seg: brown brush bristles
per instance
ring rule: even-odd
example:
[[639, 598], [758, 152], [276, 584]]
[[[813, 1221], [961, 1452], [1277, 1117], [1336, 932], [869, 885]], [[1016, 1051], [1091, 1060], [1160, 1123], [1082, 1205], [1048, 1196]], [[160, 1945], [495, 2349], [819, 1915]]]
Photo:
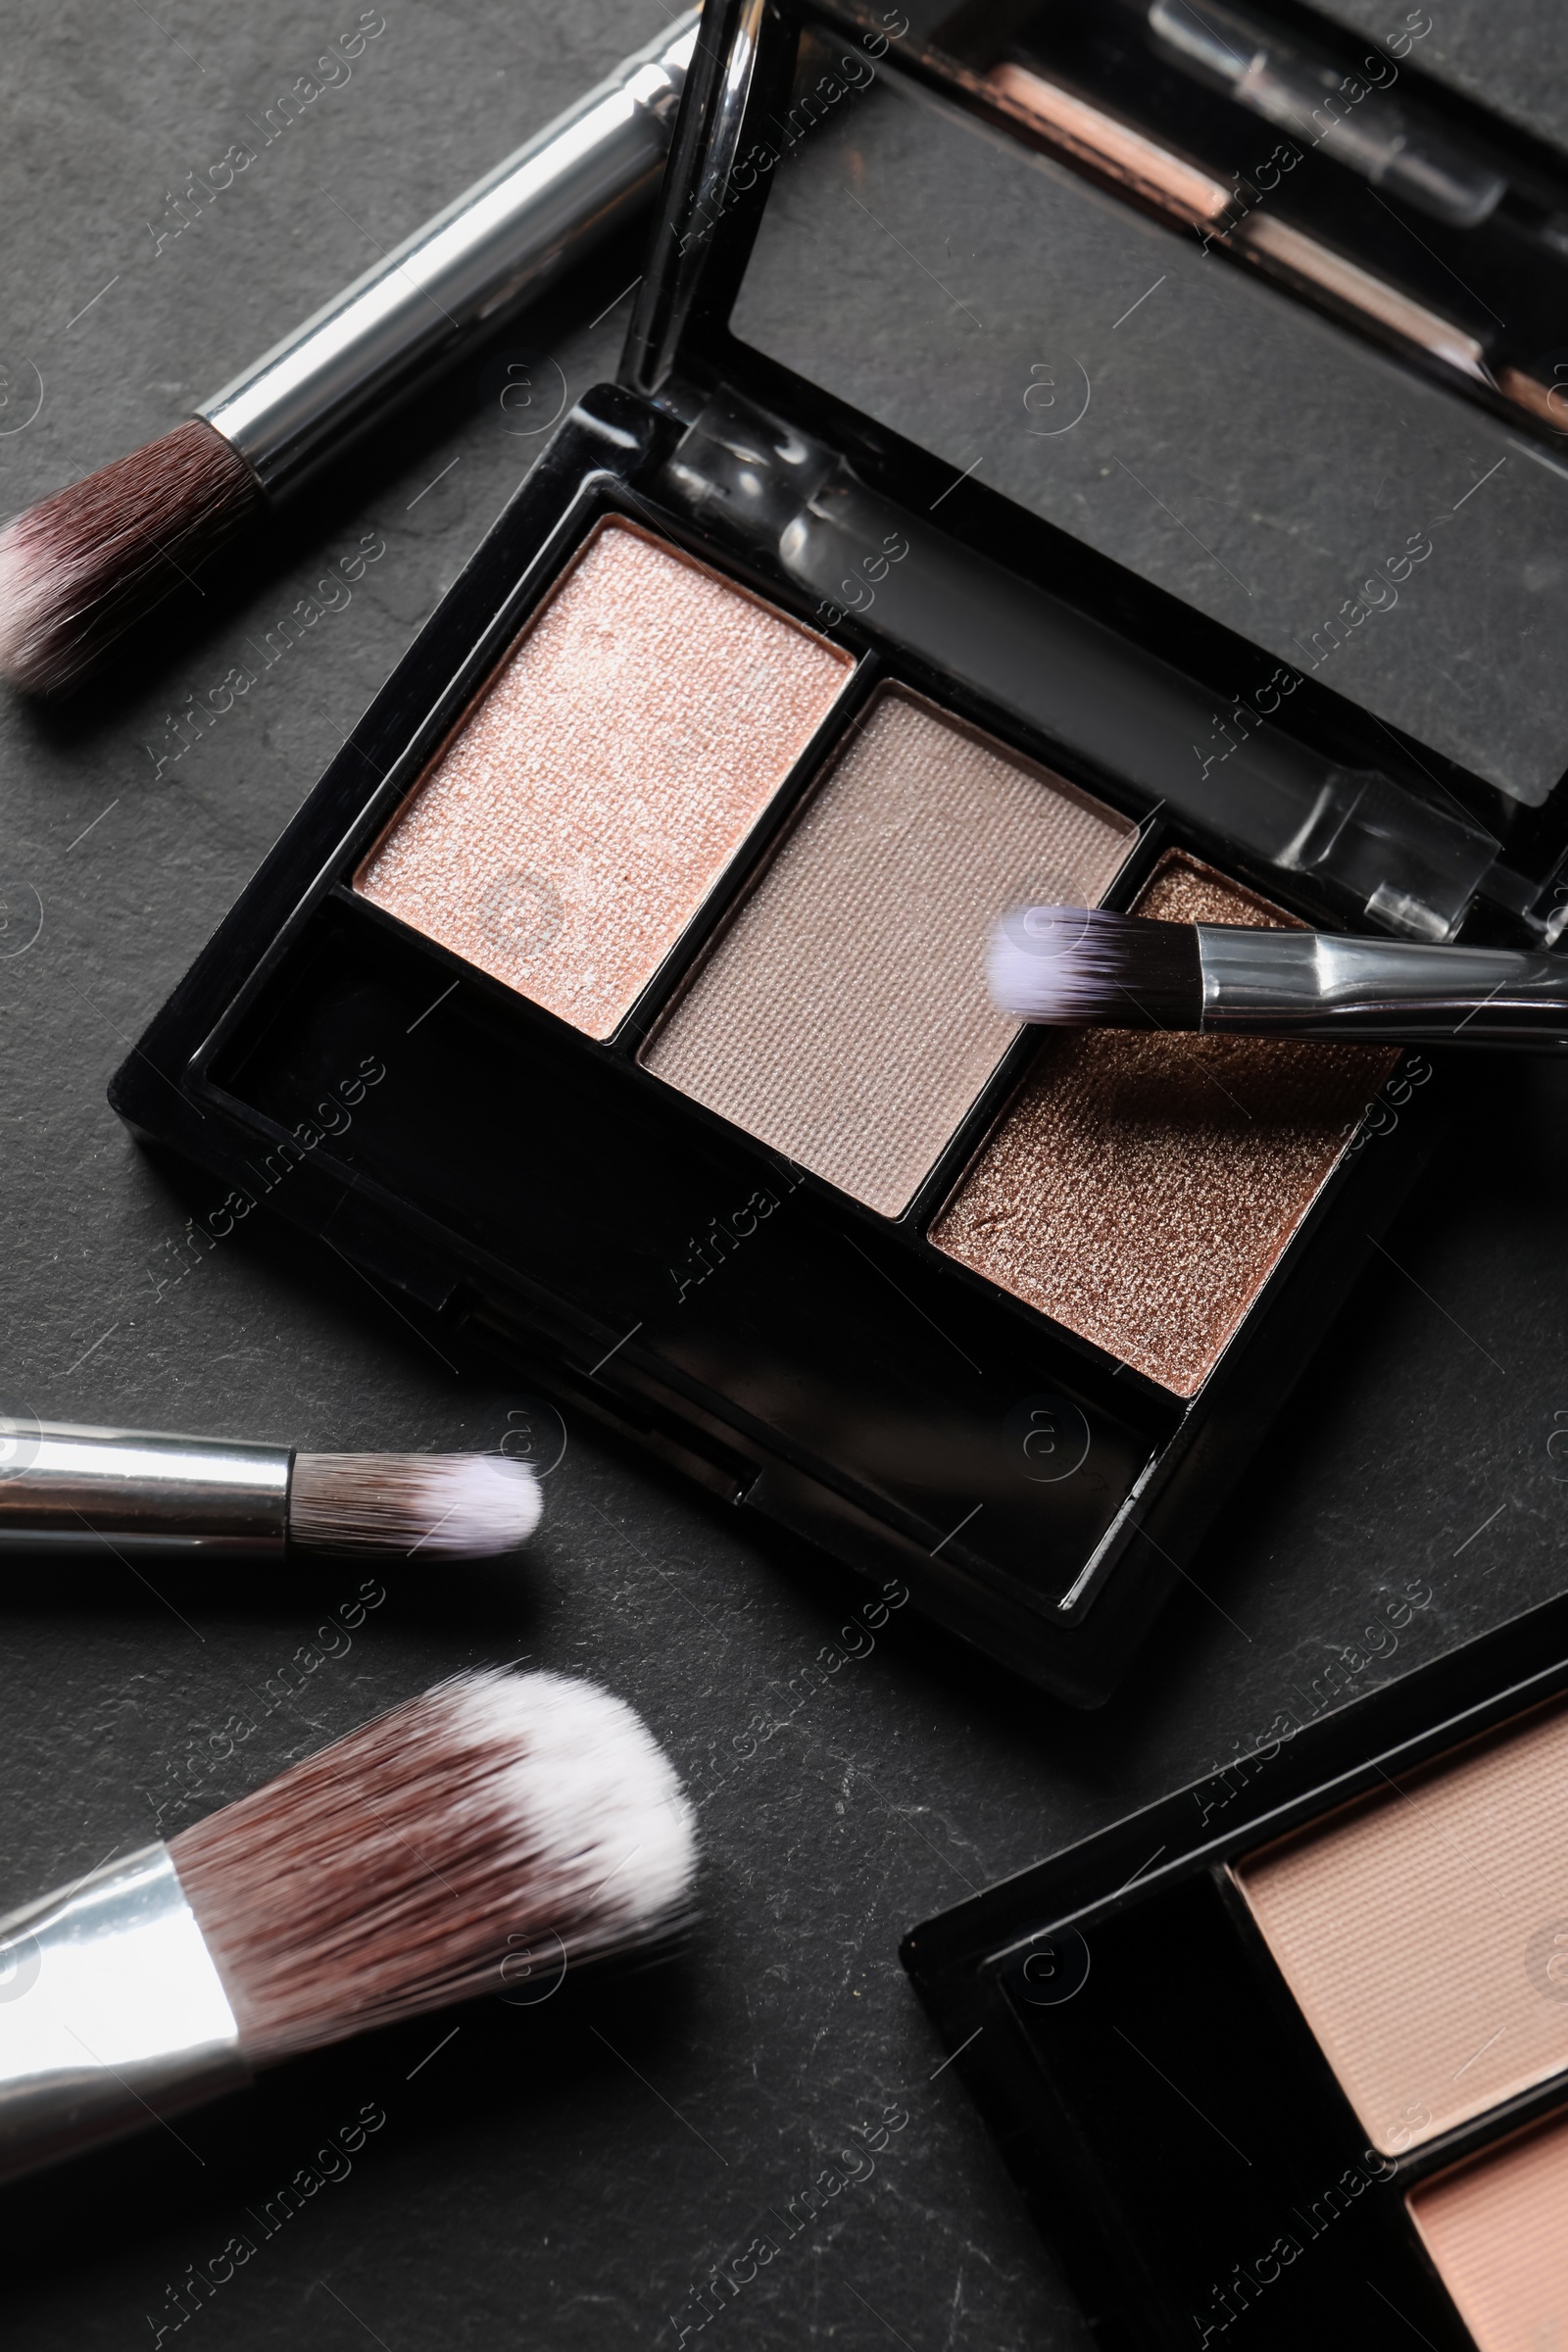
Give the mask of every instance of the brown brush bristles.
[[255, 474], [218, 431], [194, 418], [126, 457], [53, 494], [11, 522], [0, 535], [0, 671], [34, 692], [57, 690], [86, 669], [121, 631], [192, 574], [263, 499]]
[[695, 1855], [691, 1820], [672, 1768], [632, 1708], [592, 1685], [548, 1674], [521, 1675], [491, 1669], [459, 1676], [371, 1722], [171, 1840], [171, 1854], [227, 1993], [246, 2057], [257, 2066], [505, 1984], [508, 1961], [537, 1984], [548, 1967], [654, 1939], [680, 1921], [688, 1901]]
[[318, 1455], [300, 1453], [294, 1458], [288, 1501], [288, 1530], [291, 1543], [305, 1550], [391, 1555], [445, 1554], [473, 1558], [510, 1552], [532, 1535], [541, 1514], [541, 1492], [529, 1465], [500, 1454], [356, 1454]]

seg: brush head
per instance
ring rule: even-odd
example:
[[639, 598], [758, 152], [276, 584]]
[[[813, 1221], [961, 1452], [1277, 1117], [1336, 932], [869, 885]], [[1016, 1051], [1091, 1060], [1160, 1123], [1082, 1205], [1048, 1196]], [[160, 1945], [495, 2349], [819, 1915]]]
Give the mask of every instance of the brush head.
[[484, 1557], [508, 1552], [524, 1543], [537, 1526], [543, 1506], [538, 1482], [529, 1465], [503, 1455], [296, 1454], [288, 1498], [288, 1537], [302, 1550], [332, 1553], [427, 1554]]
[[28, 691], [53, 691], [69, 683], [93, 662], [114, 637], [188, 577], [264, 499], [254, 472], [213, 426], [196, 418], [26, 510], [0, 532], [0, 672]]
[[696, 1855], [693, 1820], [672, 1766], [632, 1708], [587, 1682], [488, 1669], [462, 1674], [383, 1715], [172, 1838], [170, 1849], [188, 1901], [225, 1988], [248, 2062], [260, 2066], [505, 1985], [502, 1967], [596, 1958], [664, 1940], [688, 1921]]
[[1198, 928], [1096, 909], [1055, 906], [1014, 908], [994, 928], [988, 954], [988, 982], [997, 1008], [1022, 1021], [1076, 1027], [1104, 1026], [1126, 1029], [1197, 1030], [1202, 1025], [1203, 984]]

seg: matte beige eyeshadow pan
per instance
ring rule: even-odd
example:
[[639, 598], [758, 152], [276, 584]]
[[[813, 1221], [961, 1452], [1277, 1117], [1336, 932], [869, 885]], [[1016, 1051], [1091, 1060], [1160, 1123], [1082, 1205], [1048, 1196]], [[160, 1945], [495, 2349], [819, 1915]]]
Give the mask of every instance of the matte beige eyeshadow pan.
[[983, 972], [989, 924], [1007, 904], [1038, 897], [1097, 904], [1130, 847], [1130, 821], [902, 689], [882, 689], [681, 1002], [642, 1057], [662, 1079], [887, 1216], [902, 1212], [1017, 1033], [990, 1004]]
[[1561, 2352], [1568, 2344], [1568, 2121], [1559, 2120], [1411, 2192], [1408, 2210], [1438, 2271], [1481, 2352]]
[[616, 519], [599, 526], [423, 777], [356, 879], [363, 896], [591, 1036], [608, 1037], [635, 1001], [821, 725], [854, 664], [850, 656], [660, 540]]
[[[1180, 1396], [1192, 1396], [1208, 1375], [1346, 1146], [1368, 1100], [1398, 1057], [1388, 1049], [1098, 1029], [1044, 1038], [1030, 1075], [929, 1233], [936, 1247]], [[1297, 928], [1293, 918], [1222, 876], [1173, 852], [1163, 860], [1132, 910], [1158, 920]]]
[[1538, 1714], [1297, 1839], [1248, 1859], [1235, 1874], [1257, 1926], [1375, 2148], [1394, 2155], [1462, 2124], [1568, 2065], [1568, 1707]]

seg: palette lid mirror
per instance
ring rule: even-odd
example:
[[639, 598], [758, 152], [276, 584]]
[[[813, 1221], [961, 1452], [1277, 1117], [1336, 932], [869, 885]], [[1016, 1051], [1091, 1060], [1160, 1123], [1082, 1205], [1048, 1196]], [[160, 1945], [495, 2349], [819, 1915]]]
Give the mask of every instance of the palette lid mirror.
[[688, 501], [715, 528], [768, 542], [830, 625], [885, 627], [922, 565], [907, 515], [954, 564], [949, 604], [985, 605], [970, 555], [1046, 593], [1069, 617], [1062, 632], [1027, 604], [1010, 615], [1043, 671], [1094, 670], [1085, 622], [1145, 656], [1134, 701], [1161, 701], [1135, 756], [1106, 719], [1057, 719], [1070, 686], [998, 692], [996, 653], [955, 653], [951, 669], [1083, 759], [1080, 772], [1149, 806], [1162, 798], [1243, 848], [1256, 871], [1298, 872], [1331, 911], [1398, 933], [1556, 939], [1568, 817], [1555, 655], [1568, 601], [1568, 348], [1550, 343], [1568, 287], [1568, 158], [1448, 86], [1426, 13], [1396, 10], [1378, 41], [1285, 0], [1194, 14], [1171, 0], [806, 8], [785, 0], [709, 0], [622, 372], [682, 421]]

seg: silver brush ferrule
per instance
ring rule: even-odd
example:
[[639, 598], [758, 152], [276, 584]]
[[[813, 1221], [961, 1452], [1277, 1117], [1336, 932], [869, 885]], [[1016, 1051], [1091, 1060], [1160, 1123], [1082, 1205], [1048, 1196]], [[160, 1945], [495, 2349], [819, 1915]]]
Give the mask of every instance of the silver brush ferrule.
[[1560, 955], [1265, 929], [1198, 925], [1202, 985], [1201, 1030], [1412, 1042], [1529, 1046], [1541, 1051], [1568, 1045], [1568, 958]]
[[0, 1546], [102, 1552], [106, 1544], [121, 1552], [184, 1550], [234, 1558], [282, 1559], [286, 1545], [292, 1449], [243, 1442], [41, 1423], [23, 1417], [0, 1418]]
[[158, 1842], [0, 1919], [0, 2180], [39, 2169], [244, 2084], [250, 2079], [232, 2010], [167, 1846]]
[[695, 9], [622, 65], [579, 103], [420, 228], [196, 412], [249, 464], [266, 495], [279, 501], [300, 487], [313, 470], [553, 281], [588, 248], [613, 232], [648, 195], [662, 165], [696, 37]]

